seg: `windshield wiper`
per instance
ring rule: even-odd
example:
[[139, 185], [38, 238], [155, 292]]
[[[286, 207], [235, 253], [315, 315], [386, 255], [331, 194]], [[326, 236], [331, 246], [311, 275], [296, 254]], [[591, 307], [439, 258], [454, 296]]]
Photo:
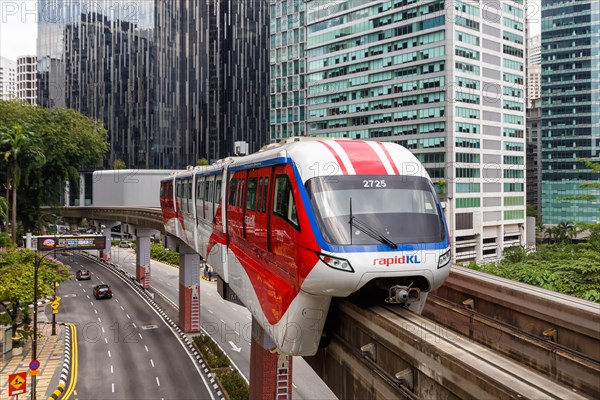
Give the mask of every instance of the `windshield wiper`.
[[[350, 197], [350, 218], [349, 223], [351, 227], [353, 226], [379, 242], [388, 245], [394, 249], [398, 247], [394, 242], [376, 230], [365, 223], [360, 221], [353, 215], [352, 210], [352, 200]], [[350, 239], [352, 245], [352, 230], [350, 233]]]

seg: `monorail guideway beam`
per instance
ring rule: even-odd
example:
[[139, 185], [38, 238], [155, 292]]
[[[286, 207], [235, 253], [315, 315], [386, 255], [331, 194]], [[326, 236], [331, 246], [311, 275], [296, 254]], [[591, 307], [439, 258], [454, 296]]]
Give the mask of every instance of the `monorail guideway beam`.
[[267, 334], [258, 321], [252, 318], [252, 333], [250, 367], [250, 399], [277, 400], [285, 400], [292, 399], [292, 356], [279, 353], [269, 335]]

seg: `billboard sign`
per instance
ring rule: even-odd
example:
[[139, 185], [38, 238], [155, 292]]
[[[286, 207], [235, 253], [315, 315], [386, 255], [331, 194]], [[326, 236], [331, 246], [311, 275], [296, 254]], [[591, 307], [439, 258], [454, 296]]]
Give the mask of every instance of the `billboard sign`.
[[74, 236], [68, 235], [70, 236], [37, 236], [37, 250], [44, 251], [60, 249], [79, 250], [101, 250], [105, 249], [106, 243], [106, 237], [101, 235], [96, 235]]

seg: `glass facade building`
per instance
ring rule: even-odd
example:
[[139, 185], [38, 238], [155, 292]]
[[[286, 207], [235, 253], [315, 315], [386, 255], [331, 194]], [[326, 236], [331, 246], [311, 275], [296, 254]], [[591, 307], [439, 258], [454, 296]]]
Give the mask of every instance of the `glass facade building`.
[[397, 142], [412, 151], [426, 166], [431, 177], [437, 182], [448, 220], [455, 261], [462, 262], [498, 259], [506, 247], [525, 244], [525, 36], [525, 6], [523, 0], [485, 2], [485, 7], [477, 0], [460, 0], [449, 2], [438, 0], [377, 0], [373, 1], [353, 0], [334, 3], [314, 0], [305, 3], [306, 33], [307, 135]]
[[542, 0], [542, 216], [544, 224], [557, 224], [564, 221], [594, 223], [600, 222], [600, 189], [581, 188], [581, 184], [598, 181], [599, 177], [578, 160], [583, 158], [598, 161], [600, 157], [600, 102], [598, 96], [598, 86], [600, 78], [600, 21], [600, 3], [594, 0], [571, 1], [565, 0]]
[[216, 0], [198, 2], [157, 0], [130, 2], [118, 2], [106, 0], [41, 0], [39, 10], [38, 39], [38, 100], [44, 106], [58, 105], [75, 109], [102, 122], [108, 130], [111, 149], [104, 166], [110, 168], [116, 159], [124, 160], [128, 168], [143, 168], [174, 169], [194, 165], [202, 158], [212, 161], [234, 154], [234, 142], [246, 141], [253, 152], [269, 141], [268, 85], [269, 75], [268, 45], [269, 41], [269, 8], [260, 1], [235, 2]]
[[306, 65], [305, 44], [305, 0], [270, 0], [270, 68], [270, 125], [271, 129], [270, 136], [273, 142], [291, 136], [305, 136], [306, 101], [306, 93], [305, 70]]

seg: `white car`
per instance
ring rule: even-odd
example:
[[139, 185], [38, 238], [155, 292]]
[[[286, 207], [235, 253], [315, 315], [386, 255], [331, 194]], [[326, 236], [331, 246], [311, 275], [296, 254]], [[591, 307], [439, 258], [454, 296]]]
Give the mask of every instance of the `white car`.
[[128, 241], [120, 241], [119, 243], [119, 247], [122, 248], [131, 248], [133, 247], [133, 243]]

